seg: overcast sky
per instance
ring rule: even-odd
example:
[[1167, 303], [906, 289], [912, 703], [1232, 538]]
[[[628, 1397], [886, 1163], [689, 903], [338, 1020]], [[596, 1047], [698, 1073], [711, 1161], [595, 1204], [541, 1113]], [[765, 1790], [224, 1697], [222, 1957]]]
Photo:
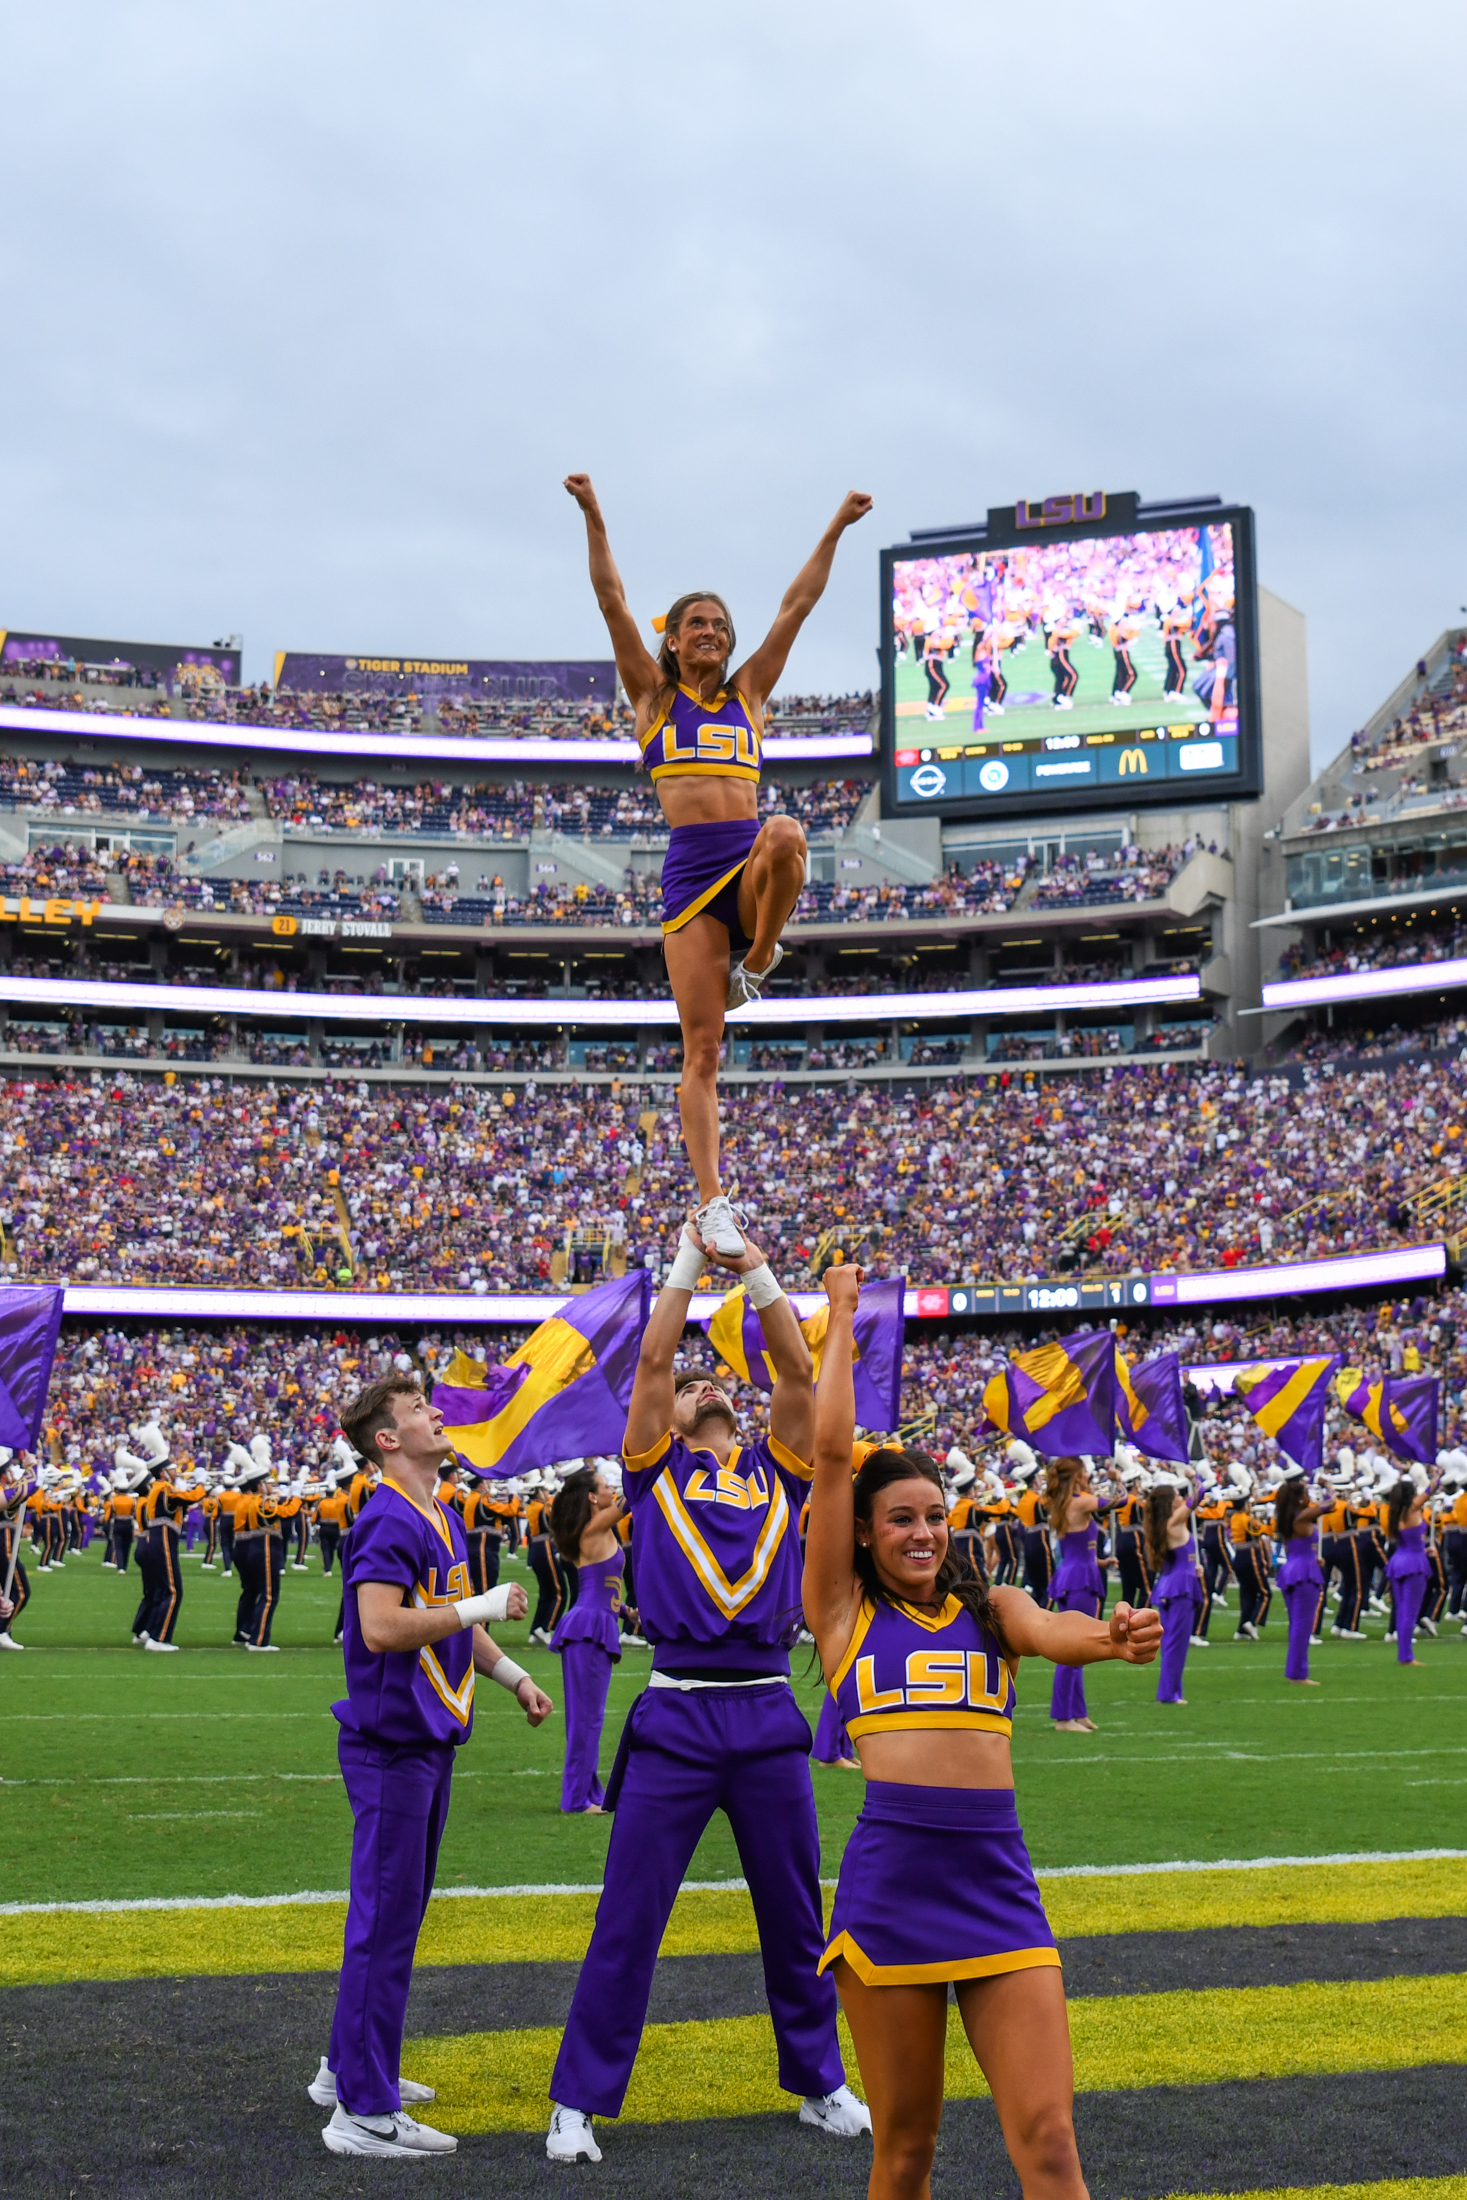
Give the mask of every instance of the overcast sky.
[[767, 0], [732, 6], [311, 3], [23, 4], [6, 15], [0, 625], [191, 643], [242, 630], [250, 676], [268, 674], [276, 648], [546, 657], [605, 654], [565, 471], [594, 474], [635, 608], [649, 616], [689, 585], [722, 589], [751, 637], [849, 486], [876, 496], [789, 668], [788, 688], [829, 691], [874, 678], [879, 548], [910, 530], [1068, 488], [1221, 494], [1256, 506], [1261, 580], [1308, 615], [1315, 758], [1332, 753], [1467, 600], [1461, 6], [1274, 0], [1215, 5]]

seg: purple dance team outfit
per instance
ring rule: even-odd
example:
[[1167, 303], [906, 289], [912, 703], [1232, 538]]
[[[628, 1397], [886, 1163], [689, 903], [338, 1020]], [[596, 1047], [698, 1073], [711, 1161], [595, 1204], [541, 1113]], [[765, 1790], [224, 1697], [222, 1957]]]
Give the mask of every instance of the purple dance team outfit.
[[714, 1810], [723, 1809], [732, 1829], [756, 1915], [782, 2088], [807, 2097], [828, 2095], [843, 2083], [833, 1983], [817, 1974], [823, 1945], [818, 1832], [809, 1762], [812, 1735], [790, 1689], [788, 1647], [800, 1610], [801, 1562], [797, 1522], [813, 1471], [774, 1436], [735, 1450], [727, 1464], [668, 1433], [645, 1454], [625, 1454], [623, 1490], [633, 1517], [638, 1611], [654, 1654], [652, 1679], [627, 1716], [605, 1799], [615, 1815], [592, 1940], [579, 1975], [549, 2093], [558, 2105], [612, 2118], [621, 2110], [641, 2037], [658, 1949], [679, 1887]]
[[1290, 1538], [1277, 1581], [1284, 1598], [1288, 1615], [1288, 1645], [1284, 1677], [1295, 1682], [1309, 1679], [1309, 1648], [1324, 1593], [1324, 1574], [1318, 1557], [1316, 1529], [1312, 1526]]
[[[821, 1971], [843, 1958], [865, 1985], [936, 1984], [1061, 1963], [1018, 1822], [1013, 1787], [962, 1789], [869, 1780], [860, 1817], [845, 1849]], [[1011, 1733], [1015, 1696], [1013, 1673], [992, 1633], [953, 1595], [936, 1616], [908, 1606], [864, 1601], [846, 1654], [828, 1687], [852, 1737], [873, 1733], [945, 1730]]]
[[827, 1693], [823, 1700], [816, 1727], [813, 1754], [815, 1761], [827, 1765], [843, 1760], [854, 1763], [858, 1758], [840, 1710], [833, 1696]]
[[1427, 1528], [1423, 1525], [1403, 1527], [1386, 1569], [1394, 1600], [1398, 1664], [1415, 1663], [1413, 1635], [1425, 1596], [1432, 1569], [1425, 1547]]
[[404, 1601], [420, 1608], [456, 1602], [471, 1595], [467, 1548], [457, 1516], [436, 1502], [423, 1507], [387, 1476], [343, 1544], [344, 1648], [348, 1698], [332, 1707], [341, 1727], [337, 1751], [354, 1819], [350, 1891], [342, 1969], [328, 2058], [342, 2106], [354, 2116], [385, 2116], [400, 2110], [400, 2052], [416, 1942], [430, 1895], [448, 1810], [455, 1752], [472, 1730], [474, 1692], [472, 1628], [416, 1651], [374, 1653], [363, 1642], [355, 1591], [360, 1583], [383, 1582], [403, 1589]]
[[1195, 1631], [1204, 1599], [1203, 1585], [1198, 1571], [1196, 1538], [1191, 1533], [1180, 1547], [1170, 1550], [1151, 1592], [1150, 1603], [1161, 1611], [1163, 1627], [1160, 1667], [1156, 1698], [1157, 1702], [1183, 1702], [1183, 1676], [1190, 1640]]
[[578, 1567], [577, 1601], [558, 1623], [549, 1647], [561, 1654], [566, 1732], [561, 1811], [574, 1813], [605, 1802], [597, 1761], [612, 1667], [621, 1657], [618, 1626], [625, 1556], [620, 1547], [607, 1559]]
[[[712, 703], [705, 703], [681, 684], [641, 740], [643, 756], [654, 782], [677, 776], [726, 777], [757, 784], [762, 768], [762, 738], [744, 699], [735, 692], [722, 690]], [[737, 906], [740, 875], [760, 829], [757, 817], [671, 827], [661, 878], [664, 935], [678, 930], [700, 913], [710, 914], [726, 926], [734, 952], [752, 944], [739, 922]]]
[[[1049, 1588], [1050, 1610], [1082, 1612], [1086, 1617], [1097, 1618], [1103, 1606], [1105, 1591], [1098, 1560], [1099, 1522], [1093, 1515], [1083, 1530], [1060, 1536], [1061, 1558]], [[1088, 1717], [1082, 1668], [1057, 1665], [1054, 1674], [1050, 1711], [1051, 1719], [1069, 1721]]]

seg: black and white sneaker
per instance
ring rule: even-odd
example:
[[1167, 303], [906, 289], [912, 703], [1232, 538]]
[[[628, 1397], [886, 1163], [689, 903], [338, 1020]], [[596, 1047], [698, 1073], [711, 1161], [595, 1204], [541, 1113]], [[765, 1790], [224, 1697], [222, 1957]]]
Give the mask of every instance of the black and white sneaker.
[[321, 2132], [327, 2149], [335, 2155], [383, 2155], [404, 2158], [433, 2154], [449, 2154], [457, 2151], [457, 2139], [416, 2121], [403, 2111], [380, 2117], [354, 2117], [338, 2101], [329, 2124]]
[[835, 2136], [854, 2137], [871, 2132], [872, 2124], [869, 2110], [845, 2083], [832, 2092], [824, 2097], [807, 2097], [802, 2103], [799, 2113], [799, 2121]]
[[581, 2111], [554, 2105], [546, 2139], [546, 2157], [553, 2162], [572, 2163], [583, 2160], [599, 2164], [603, 2154], [594, 2141], [590, 2117]]
[[[307, 2088], [308, 2097], [317, 2105], [323, 2107], [335, 2107], [338, 2099], [335, 2074], [330, 2068], [326, 2057], [322, 2055], [316, 2076]], [[436, 2089], [399, 2077], [398, 2085], [401, 2101], [406, 2106], [423, 2105], [436, 2099]]]

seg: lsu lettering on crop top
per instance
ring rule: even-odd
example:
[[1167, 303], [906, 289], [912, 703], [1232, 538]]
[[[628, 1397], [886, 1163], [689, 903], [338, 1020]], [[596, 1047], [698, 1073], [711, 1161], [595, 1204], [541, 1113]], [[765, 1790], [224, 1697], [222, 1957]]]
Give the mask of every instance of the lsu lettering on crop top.
[[863, 1603], [849, 1646], [829, 1686], [850, 1735], [942, 1729], [966, 1729], [1011, 1734], [1016, 1694], [1012, 1672], [995, 1639], [955, 1596], [950, 1596], [939, 1615], [923, 1614], [910, 1606]]
[[679, 684], [641, 740], [643, 758], [654, 782], [664, 777], [681, 775], [728, 776], [756, 783], [762, 772], [762, 738], [742, 697], [733, 691], [721, 691], [712, 704], [706, 703]]

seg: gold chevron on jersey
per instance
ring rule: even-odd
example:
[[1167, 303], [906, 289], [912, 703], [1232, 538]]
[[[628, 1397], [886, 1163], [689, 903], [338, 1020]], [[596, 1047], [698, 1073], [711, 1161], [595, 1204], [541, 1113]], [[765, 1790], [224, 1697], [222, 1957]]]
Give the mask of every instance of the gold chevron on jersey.
[[688, 1512], [669, 1466], [659, 1477], [652, 1491], [671, 1530], [709, 1596], [728, 1619], [743, 1611], [764, 1585], [790, 1521], [789, 1506], [782, 1485], [775, 1481], [773, 1499], [747, 1571], [732, 1584]]

